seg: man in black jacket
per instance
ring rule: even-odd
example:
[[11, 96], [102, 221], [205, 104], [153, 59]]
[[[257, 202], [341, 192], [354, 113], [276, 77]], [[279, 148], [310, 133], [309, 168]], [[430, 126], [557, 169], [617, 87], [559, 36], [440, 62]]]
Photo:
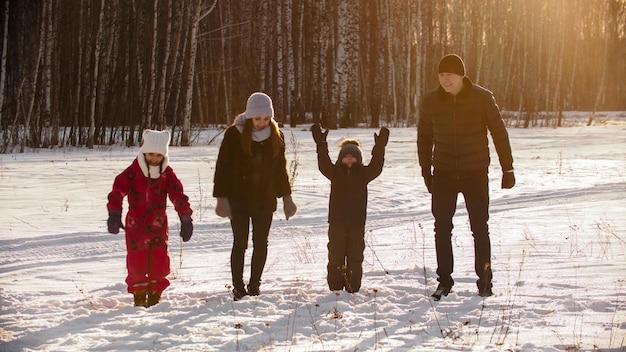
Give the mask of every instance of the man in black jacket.
[[437, 270], [439, 286], [432, 296], [437, 300], [449, 293], [454, 283], [451, 275], [453, 271], [453, 256], [451, 240], [453, 225], [452, 219], [455, 212], [458, 193], [463, 194], [469, 216], [471, 230], [474, 238], [475, 258], [475, 270], [478, 277], [477, 283], [479, 295], [485, 297], [492, 295], [491, 248], [488, 229], [489, 205], [488, 170], [490, 159], [487, 131], [491, 134], [503, 173], [501, 188], [512, 188], [515, 183], [512, 154], [507, 131], [492, 93], [473, 83], [465, 74], [465, 66], [463, 61], [458, 55], [446, 55], [440, 60], [438, 68], [440, 86], [423, 97], [420, 106], [417, 143], [419, 162], [426, 187], [432, 195], [432, 212], [435, 219], [435, 241], [438, 266]]

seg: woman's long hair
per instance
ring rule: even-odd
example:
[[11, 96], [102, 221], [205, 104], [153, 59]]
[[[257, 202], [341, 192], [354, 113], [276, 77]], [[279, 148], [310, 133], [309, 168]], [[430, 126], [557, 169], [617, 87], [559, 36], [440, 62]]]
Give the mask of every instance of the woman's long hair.
[[[280, 150], [280, 147], [284, 145], [284, 141], [280, 132], [278, 125], [273, 118], [270, 121], [269, 127], [271, 132], [269, 138], [272, 148], [272, 157], [275, 158], [277, 157]], [[252, 134], [254, 129], [252, 119], [246, 119], [245, 125], [241, 134], [241, 142], [242, 148], [245, 154], [252, 157], [251, 143], [252, 145]]]

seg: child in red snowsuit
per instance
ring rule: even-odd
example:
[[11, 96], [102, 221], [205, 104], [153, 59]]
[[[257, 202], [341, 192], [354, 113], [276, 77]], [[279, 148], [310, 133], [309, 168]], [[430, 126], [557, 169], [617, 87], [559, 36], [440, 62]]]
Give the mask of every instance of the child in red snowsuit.
[[[128, 292], [133, 294], [135, 306], [148, 307], [159, 303], [162, 292], [170, 285], [167, 276], [170, 272], [170, 259], [168, 253], [168, 222], [166, 212], [166, 199], [168, 195], [180, 218], [181, 224], [180, 235], [185, 243], [191, 238], [193, 230], [192, 211], [187, 197], [183, 192], [183, 185], [169, 165], [168, 148], [170, 137], [169, 131], [144, 130], [143, 142], [138, 156], [129, 167], [116, 177], [111, 191], [108, 196], [107, 208], [109, 215], [107, 224], [109, 233], [118, 234], [120, 228], [125, 229], [127, 253], [126, 261], [128, 273], [126, 280]], [[122, 205], [124, 196], [128, 196], [128, 210], [124, 227], [121, 221]]]

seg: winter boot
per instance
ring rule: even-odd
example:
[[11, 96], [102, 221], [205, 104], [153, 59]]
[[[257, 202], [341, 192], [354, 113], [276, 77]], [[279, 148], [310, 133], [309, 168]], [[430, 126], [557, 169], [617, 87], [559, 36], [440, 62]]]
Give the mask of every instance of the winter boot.
[[431, 296], [433, 297], [435, 301], [439, 301], [441, 298], [441, 296], [447, 296], [451, 291], [451, 287], [449, 287], [440, 283], [435, 291]]
[[479, 296], [484, 297], [489, 297], [493, 295], [492, 288], [492, 283], [490, 282], [482, 283], [481, 280], [477, 280], [478, 294]]
[[255, 282], [253, 283], [249, 283], [247, 287], [247, 291], [249, 295], [253, 296], [257, 296], [260, 295], [260, 284], [259, 282]]
[[161, 298], [161, 293], [159, 292], [149, 292], [147, 298], [147, 302], [146, 307], [150, 307], [155, 305], [159, 303]]
[[146, 291], [137, 291], [133, 293], [134, 301], [134, 306], [137, 307], [147, 307]]
[[242, 284], [241, 286], [234, 287], [232, 291], [233, 295], [233, 300], [236, 301], [237, 301], [248, 295], [248, 293]]

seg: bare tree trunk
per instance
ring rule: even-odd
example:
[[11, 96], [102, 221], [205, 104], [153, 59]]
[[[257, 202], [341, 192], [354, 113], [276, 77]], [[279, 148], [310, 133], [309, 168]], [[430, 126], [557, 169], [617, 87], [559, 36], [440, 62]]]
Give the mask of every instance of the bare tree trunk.
[[[60, 50], [55, 50], [54, 47], [51, 51], [51, 59], [50, 63], [52, 76], [51, 77], [51, 137], [50, 136], [52, 146], [60, 146], [62, 141], [61, 136], [61, 91], [61, 84], [62, 80], [61, 73], [63, 70], [61, 69]], [[59, 39], [59, 24], [60, 6], [58, 2], [52, 2], [50, 9], [51, 16], [49, 28], [50, 30], [50, 43], [54, 43], [51, 45], [60, 45], [62, 44]]]
[[[130, 61], [133, 66], [130, 71], [134, 70], [134, 76], [130, 83], [130, 91], [132, 104], [131, 109], [131, 115], [129, 137], [127, 144], [129, 146], [134, 145], [136, 139], [138, 143], [141, 143], [141, 135], [144, 127], [145, 128], [143, 115], [144, 111], [139, 104], [145, 100], [144, 89], [144, 77], [143, 60], [145, 40], [141, 31], [146, 21], [142, 10], [138, 7], [144, 4], [141, 2], [137, 5], [136, 0], [132, 0], [132, 14], [134, 30], [132, 32], [132, 36], [130, 57]], [[136, 116], [141, 116], [140, 121], [134, 120]], [[140, 107], [138, 111], [134, 110], [136, 105]], [[140, 96], [135, 97], [135, 93]], [[134, 103], [139, 102], [138, 105]]]
[[291, 47], [290, 49], [293, 66], [292, 81], [294, 94], [291, 97], [297, 101], [292, 101], [291, 104], [296, 108], [292, 112], [292, 121], [294, 118], [296, 123], [304, 123], [303, 109], [301, 101], [302, 85], [301, 87], [302, 77], [302, 72], [301, 67], [302, 57], [301, 53], [302, 45], [302, 29], [303, 17], [302, 0], [293, 0], [291, 3], [291, 12], [290, 16], [291, 22], [291, 28], [290, 37]]
[[[424, 84], [424, 68], [425, 54], [422, 49], [422, 39], [423, 28], [422, 21], [424, 2], [418, 2], [415, 6], [417, 7], [415, 21], [414, 39], [416, 40], [415, 47], [416, 55], [415, 53], [414, 70], [414, 81], [416, 85], [414, 88], [414, 92], [412, 97], [413, 101], [413, 106], [417, 108], [419, 105], [419, 101], [422, 93], [421, 88]], [[416, 110], [414, 121], [409, 121], [409, 125], [417, 126], [419, 115]]]
[[32, 73], [25, 78], [25, 82], [31, 82], [27, 86], [26, 95], [27, 93], [28, 104], [25, 110], [23, 107], [24, 115], [24, 134], [20, 151], [24, 153], [27, 142], [30, 147], [40, 147], [39, 140], [36, 132], [37, 124], [32, 124], [32, 120], [34, 116], [38, 87], [39, 77], [41, 74], [41, 63], [45, 48], [45, 32], [46, 32], [44, 19], [46, 16], [47, 0], [43, 0], [42, 5], [42, 13], [38, 29], [39, 38], [37, 48], [37, 54], [34, 61], [35, 65]]
[[[521, 83], [520, 87], [526, 87], [527, 78], [528, 74], [527, 67], [529, 52], [528, 48], [529, 42], [528, 38], [530, 34], [526, 33], [523, 36], [523, 42], [521, 48], [523, 55], [522, 65], [521, 72]], [[526, 99], [530, 99], [529, 95], [530, 94], [523, 89], [519, 89], [519, 91], [518, 123], [521, 118], [522, 112], [524, 109], [524, 104]], [[528, 128], [529, 126], [528, 114], [524, 122], [524, 127]], [[526, 6], [523, 6], [524, 11]]]
[[[184, 33], [184, 11], [181, 11], [182, 6], [184, 6], [181, 2], [177, 1], [168, 0], [169, 9], [168, 9], [170, 21], [172, 21], [177, 24], [175, 27], [171, 27], [171, 24], [168, 25], [172, 39], [169, 39], [169, 53], [167, 53], [169, 69], [165, 68], [166, 74], [166, 78], [163, 82], [163, 92], [162, 111], [164, 114], [168, 113], [172, 115], [168, 109], [173, 101], [172, 98], [175, 94], [174, 91], [179, 89], [179, 87], [175, 88], [175, 83], [179, 82], [178, 70], [178, 66], [181, 60], [178, 59], [184, 55], [178, 55]], [[164, 123], [168, 123], [167, 118]], [[172, 7], [176, 4], [176, 8]], [[175, 115], [172, 119], [175, 120]]]
[[71, 146], [76, 146], [78, 142], [77, 138], [78, 134], [79, 124], [80, 104], [82, 93], [82, 75], [83, 47], [83, 38], [82, 34], [83, 22], [84, 7], [82, 2], [79, 2], [77, 6], [79, 6], [78, 26], [77, 45], [76, 53], [78, 56], [76, 60], [76, 69], [75, 73], [77, 80], [73, 102], [73, 109], [72, 126], [69, 138]]
[[[553, 99], [552, 110], [557, 112], [557, 117], [555, 123], [555, 127], [560, 127], [562, 123], [562, 105], [563, 97], [561, 84], [563, 76], [563, 71], [565, 55], [565, 50], [566, 36], [567, 30], [561, 26], [559, 29], [561, 33], [559, 43], [558, 65], [556, 69], [556, 74], [555, 95]], [[567, 0], [562, 0], [560, 8], [563, 14], [567, 13], [566, 12], [566, 8], [570, 3], [566, 4]]]
[[[483, 70], [483, 65], [484, 53], [486, 45], [482, 41], [487, 35], [486, 31], [487, 19], [491, 19], [491, 16], [486, 16], [486, 19], [480, 22], [480, 29], [479, 31], [480, 37], [475, 39], [479, 42], [478, 43], [479, 51], [476, 60], [476, 64], [475, 68], [476, 70], [476, 74], [475, 78], [476, 82], [480, 82], [481, 77], [481, 73]], [[490, 11], [491, 6], [487, 3], [483, 3], [481, 12], [486, 13]]]
[[366, 24], [360, 19], [359, 25], [365, 27], [361, 29], [362, 35], [360, 41], [360, 45], [365, 48], [363, 51], [362, 56], [367, 58], [367, 61], [363, 59], [359, 60], [360, 65], [362, 72], [362, 85], [366, 99], [364, 114], [370, 117], [369, 126], [375, 128], [380, 127], [380, 93], [377, 88], [377, 84], [380, 67], [379, 63], [380, 45], [378, 33], [370, 28], [377, 28], [380, 24], [376, 0], [371, 0], [361, 7], [362, 17], [367, 18]]
[[[606, 20], [602, 21], [603, 25], [603, 32], [607, 34], [605, 34], [605, 38], [603, 54], [603, 58], [602, 71], [600, 80], [596, 95], [594, 104], [592, 112], [587, 123], [587, 126], [592, 126], [595, 116], [597, 110], [600, 102], [604, 94], [605, 86], [605, 82], [607, 71], [608, 51], [610, 39], [610, 34], [607, 33], [607, 29], [609, 25]], [[608, 11], [609, 7], [605, 5], [605, 12]], [[602, 16], [606, 19], [609, 16]]]
[[96, 126], [96, 144], [104, 144], [106, 140], [106, 127], [111, 119], [110, 109], [107, 108], [113, 98], [113, 94], [108, 89], [111, 85], [112, 77], [116, 67], [112, 60], [113, 50], [115, 49], [116, 27], [117, 25], [115, 19], [117, 16], [120, 7], [117, 0], [108, 0], [106, 3], [105, 14], [107, 14], [105, 18], [107, 22], [103, 23], [103, 41], [101, 50], [101, 54], [98, 83], [97, 85]]
[[190, 34], [188, 38], [190, 45], [189, 55], [187, 59], [187, 69], [186, 85], [184, 88], [184, 109], [182, 119], [182, 127], [180, 144], [183, 146], [188, 146], [190, 141], [190, 125], [192, 109], [192, 102], [195, 71], [195, 64], [198, 42], [198, 35], [199, 22], [201, 19], [201, 0], [195, 0], [191, 9], [190, 24]]
[[219, 74], [221, 78], [218, 82], [221, 84], [224, 96], [224, 109], [227, 113], [225, 116], [226, 120], [222, 122], [229, 124], [229, 116], [228, 114], [231, 110], [231, 103], [229, 98], [231, 94], [231, 91], [227, 79], [227, 74], [228, 70], [226, 60], [226, 47], [228, 39], [226, 36], [226, 27], [222, 24], [224, 23], [223, 14], [220, 6], [220, 43], [221, 49], [219, 55]]
[[185, 106], [180, 102], [185, 100], [180, 97], [184, 95], [185, 72], [187, 61], [187, 48], [189, 44], [189, 30], [188, 26], [190, 14], [188, 10], [185, 10], [181, 22], [181, 33], [180, 42], [182, 43], [182, 47], [179, 52], [184, 53], [181, 59], [176, 59], [177, 63], [175, 77], [172, 81], [180, 82], [178, 86], [175, 90], [175, 95], [171, 100], [174, 105], [174, 110], [173, 114], [175, 119], [173, 125], [177, 125], [179, 119], [184, 113]]
[[[564, 105], [568, 106], [572, 103], [573, 95], [575, 88], [575, 84], [574, 86], [576, 76], [578, 60], [579, 40], [574, 40], [574, 48], [573, 52], [571, 56], [573, 60], [572, 64], [571, 71], [569, 86], [566, 100]], [[579, 33], [580, 29], [580, 21], [576, 21], [575, 26], [573, 30], [574, 33]], [[582, 13], [583, 6], [578, 5], [578, 13], [577, 18], [580, 18], [580, 14]]]
[[165, 37], [165, 42], [162, 49], [164, 56], [163, 61], [161, 65], [161, 69], [157, 91], [158, 92], [157, 113], [157, 123], [159, 128], [162, 129], [166, 126], [165, 115], [166, 102], [165, 95], [165, 83], [168, 77], [167, 73], [167, 69], [170, 63], [172, 24], [172, 0], [167, 0], [167, 25]]
[[391, 26], [393, 22], [391, 13], [389, 7], [389, 1], [392, 0], [387, 0], [385, 6], [386, 4], [386, 17], [387, 23], [386, 27], [387, 35], [387, 52], [389, 65], [388, 70], [392, 73], [390, 74], [391, 82], [391, 92], [393, 104], [393, 120], [392, 125], [397, 127], [398, 101], [396, 92], [395, 67], [395, 62], [394, 53], [392, 45], [392, 37]]
[[405, 63], [404, 68], [407, 72], [404, 74], [405, 82], [405, 89], [404, 87], [405, 94], [404, 98], [405, 102], [404, 113], [404, 124], [409, 126], [409, 122], [411, 113], [411, 100], [410, 96], [412, 91], [411, 86], [411, 75], [410, 75], [412, 64], [415, 59], [412, 56], [412, 40], [414, 31], [412, 14], [413, 16], [411, 1], [407, 0], [405, 5], [408, 10], [405, 14], [406, 16], [405, 23], [406, 27], [404, 31], [406, 40], [402, 43], [405, 45]]
[[[529, 111], [532, 112], [539, 112], [542, 104], [541, 97], [541, 85], [538, 85], [534, 90], [532, 96], [532, 106]], [[537, 50], [535, 60], [541, 61], [544, 56], [544, 37], [540, 34], [534, 33], [538, 36], [537, 41], [539, 41], [534, 44], [537, 46]], [[533, 73], [535, 77], [535, 81], [545, 84], [541, 78], [541, 67], [535, 67]], [[543, 24], [540, 20], [539, 26], [534, 28], [541, 28]], [[533, 125], [537, 124], [537, 120], [533, 121]]]
[[52, 8], [52, 2], [47, 2], [42, 5], [46, 7], [45, 13], [48, 14], [43, 19], [46, 29], [44, 45], [45, 46], [43, 60], [43, 105], [42, 138], [42, 147], [46, 148], [50, 146], [52, 136], [51, 135], [52, 128], [51, 127], [51, 106], [52, 102], [51, 91], [52, 64], [51, 66], [53, 52], [52, 47], [54, 42], [52, 40], [52, 31], [53, 15], [51, 10]]
[[152, 21], [152, 33], [150, 49], [150, 63], [148, 77], [146, 84], [146, 88], [145, 92], [146, 100], [144, 124], [145, 128], [153, 128], [153, 118], [154, 104], [156, 81], [157, 80], [156, 73], [156, 53], [158, 49], [157, 43], [158, 37], [158, 4], [159, 0], [154, 0]]
[[[512, 41], [510, 44], [510, 54], [506, 59], [509, 64], [506, 68], [506, 71], [502, 70], [506, 74], [503, 76], [499, 76], [499, 81], [501, 78], [504, 82], [503, 96], [503, 101], [508, 101], [510, 88], [514, 81], [514, 80], [510, 78], [517, 74], [515, 68], [520, 66], [513, 64], [515, 56], [518, 53], [520, 32], [523, 30], [519, 26], [519, 20], [523, 15], [518, 13], [515, 19], [514, 26], [512, 29], [513, 35]], [[527, 52], [528, 51], [524, 50], [524, 56], [527, 56]]]
[[99, 72], [100, 52], [103, 39], [103, 29], [105, 10], [104, 12], [105, 2], [102, 0], [99, 13], [99, 20], [97, 34], [95, 41], [95, 45], [93, 53], [94, 56], [93, 71], [91, 86], [90, 108], [89, 121], [89, 127], [86, 146], [91, 150], [94, 146], [95, 120], [97, 91], [99, 76]]
[[281, 102], [279, 108], [282, 110], [285, 117], [289, 114], [289, 122], [292, 127], [296, 126], [295, 116], [290, 101], [290, 93], [291, 89], [289, 79], [289, 55], [290, 51], [289, 34], [289, 27], [288, 10], [289, 2], [284, 1], [276, 3], [280, 8], [280, 16], [278, 20], [278, 37], [281, 38], [278, 43], [279, 47], [279, 73], [280, 77], [279, 84], [279, 91], [284, 93], [281, 100], [275, 99]]
[[3, 111], [4, 105], [4, 96], [6, 76], [7, 72], [6, 68], [7, 58], [8, 29], [9, 17], [9, 5], [10, 1], [6, 0], [5, 4], [4, 19], [3, 33], [4, 33], [2, 46], [0, 56], [1, 56], [0, 71], [0, 126], [2, 126]]

